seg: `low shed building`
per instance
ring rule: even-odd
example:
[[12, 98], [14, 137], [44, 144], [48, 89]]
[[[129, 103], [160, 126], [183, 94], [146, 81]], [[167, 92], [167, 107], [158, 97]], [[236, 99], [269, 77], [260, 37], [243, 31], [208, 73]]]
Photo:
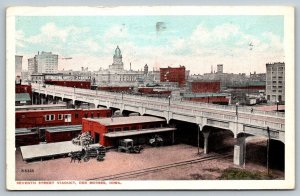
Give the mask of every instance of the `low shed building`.
[[83, 119], [82, 128], [82, 132], [89, 132], [94, 139], [94, 143], [99, 143], [104, 146], [117, 146], [120, 139], [129, 138], [134, 139], [135, 143], [143, 144], [147, 142], [147, 139], [151, 138], [154, 134], [161, 134], [166, 141], [174, 142], [174, 134], [175, 128], [167, 127], [166, 120], [157, 117], [147, 116], [130, 116], [128, 117], [105, 118], [99, 119], [93, 119], [89, 118], [87, 119]]

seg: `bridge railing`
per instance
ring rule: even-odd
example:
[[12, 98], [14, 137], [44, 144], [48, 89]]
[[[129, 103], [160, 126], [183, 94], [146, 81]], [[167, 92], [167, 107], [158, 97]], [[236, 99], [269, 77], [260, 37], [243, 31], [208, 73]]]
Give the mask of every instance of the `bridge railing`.
[[[77, 88], [73, 89], [69, 87], [56, 86], [52, 85], [46, 85], [46, 88], [42, 87], [41, 86], [41, 85], [36, 84], [32, 87], [37, 90], [39, 90], [42, 94], [46, 91], [51, 91], [55, 93], [57, 90], [62, 91], [68, 93], [82, 94], [85, 96], [92, 97], [104, 95], [116, 99], [130, 99], [134, 99], [142, 101], [148, 101], [157, 103], [168, 104], [169, 101], [168, 98], [149, 97], [137, 95], [133, 95], [124, 93], [117, 93], [104, 91], [84, 89]], [[171, 105], [175, 104], [184, 106], [193, 107], [198, 107], [202, 108], [222, 110], [229, 111], [234, 111], [236, 110], [236, 106], [229, 105], [229, 106], [204, 103], [202, 102], [195, 102], [183, 100], [176, 100], [171, 98], [170, 103]], [[284, 118], [285, 117], [284, 113], [280, 112], [272, 111], [263, 111], [257, 110], [254, 108], [242, 106], [238, 106], [238, 112], [245, 113], [257, 114], [269, 116], [273, 116], [280, 117]]]

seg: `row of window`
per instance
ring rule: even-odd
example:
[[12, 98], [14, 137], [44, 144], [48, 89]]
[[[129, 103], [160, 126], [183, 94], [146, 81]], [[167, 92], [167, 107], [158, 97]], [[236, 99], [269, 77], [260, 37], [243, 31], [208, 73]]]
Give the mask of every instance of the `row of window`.
[[[64, 120], [66, 122], [71, 122], [71, 114], [58, 114], [58, 120]], [[45, 115], [45, 121], [54, 121], [55, 119], [55, 114], [48, 114], [50, 115]]]

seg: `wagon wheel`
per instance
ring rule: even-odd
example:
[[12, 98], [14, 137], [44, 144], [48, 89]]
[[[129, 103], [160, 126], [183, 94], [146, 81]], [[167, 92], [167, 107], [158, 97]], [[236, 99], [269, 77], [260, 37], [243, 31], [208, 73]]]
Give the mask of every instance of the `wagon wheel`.
[[83, 161], [84, 159], [84, 163], [85, 162], [89, 161], [90, 157], [88, 156], [84, 156]]
[[104, 156], [98, 155], [97, 157], [97, 161], [104, 161]]

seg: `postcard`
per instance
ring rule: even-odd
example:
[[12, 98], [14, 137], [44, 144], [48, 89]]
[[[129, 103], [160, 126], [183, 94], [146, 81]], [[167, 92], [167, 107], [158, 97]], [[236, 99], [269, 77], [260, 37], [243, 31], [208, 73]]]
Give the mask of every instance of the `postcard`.
[[24, 7], [7, 8], [6, 105], [6, 172], [7, 190], [158, 190], [295, 189], [295, 111], [294, 8], [281, 6], [166, 6], [82, 7]]

